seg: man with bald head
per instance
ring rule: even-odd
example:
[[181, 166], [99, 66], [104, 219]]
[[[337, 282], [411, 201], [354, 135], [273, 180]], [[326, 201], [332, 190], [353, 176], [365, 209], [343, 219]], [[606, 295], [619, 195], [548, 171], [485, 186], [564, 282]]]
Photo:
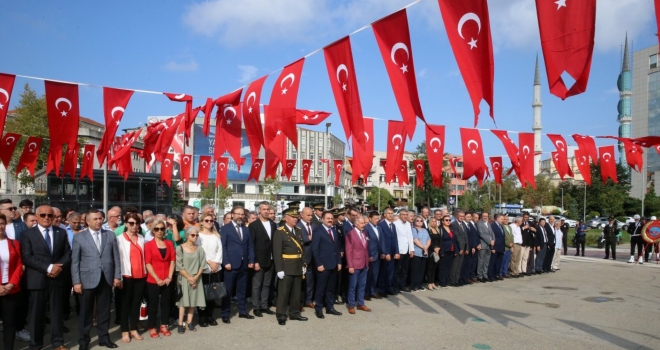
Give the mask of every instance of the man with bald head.
[[108, 209], [107, 218], [107, 222], [101, 227], [105, 230], [109, 230], [114, 232], [119, 226], [119, 221], [121, 217], [121, 209], [118, 207], [114, 207], [109, 210]]
[[314, 308], [313, 299], [314, 301], [315, 275], [315, 269], [313, 266], [312, 251], [311, 249], [312, 233], [314, 229], [317, 225], [313, 223], [313, 209], [305, 206], [300, 213], [298, 223], [295, 225], [302, 229], [301, 230], [303, 241], [304, 256], [303, 261], [306, 267], [305, 277], [303, 282], [306, 286], [303, 296], [303, 305], [309, 308]]
[[21, 253], [27, 277], [27, 288], [30, 293], [29, 329], [31, 336], [29, 349], [40, 349], [44, 347], [43, 341], [44, 335], [44, 322], [48, 303], [50, 308], [51, 330], [51, 345], [54, 350], [64, 350], [62, 307], [62, 293], [65, 282], [62, 273], [65, 269], [70, 271], [71, 257], [71, 248], [69, 244], [66, 231], [53, 225], [55, 213], [52, 207], [46, 205], [37, 208], [36, 213], [38, 225], [23, 232], [21, 236]]

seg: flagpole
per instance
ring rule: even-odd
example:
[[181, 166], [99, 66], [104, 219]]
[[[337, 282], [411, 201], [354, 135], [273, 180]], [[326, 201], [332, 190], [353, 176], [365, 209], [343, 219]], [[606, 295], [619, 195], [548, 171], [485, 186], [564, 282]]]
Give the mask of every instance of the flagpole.
[[107, 216], [108, 208], [108, 160], [106, 157], [105, 163], [103, 167], [103, 211], [106, 216]]

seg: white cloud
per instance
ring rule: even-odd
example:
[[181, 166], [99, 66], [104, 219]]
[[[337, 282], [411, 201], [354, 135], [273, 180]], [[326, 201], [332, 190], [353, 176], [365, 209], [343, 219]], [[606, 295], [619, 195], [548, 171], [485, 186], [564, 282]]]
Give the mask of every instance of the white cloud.
[[254, 80], [256, 77], [258, 70], [258, 68], [253, 66], [245, 65], [239, 65], [238, 67], [241, 73], [241, 75], [239, 79], [238, 78], [238, 82], [245, 84], [250, 82]]
[[188, 72], [197, 71], [198, 67], [198, 63], [193, 59], [187, 62], [182, 62], [170, 61], [166, 64], [162, 68], [169, 71], [178, 72]]

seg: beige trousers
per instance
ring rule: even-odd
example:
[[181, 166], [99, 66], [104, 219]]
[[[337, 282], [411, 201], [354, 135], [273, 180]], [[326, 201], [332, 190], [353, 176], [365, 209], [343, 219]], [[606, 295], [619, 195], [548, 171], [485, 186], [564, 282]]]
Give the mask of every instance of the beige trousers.
[[510, 268], [512, 274], [517, 276], [520, 272], [520, 268], [521, 256], [522, 246], [518, 244], [514, 244], [512, 248], [512, 252]]
[[558, 270], [560, 261], [561, 255], [561, 253], [562, 249], [555, 249], [555, 251], [552, 263], [552, 269]]
[[531, 247], [527, 247], [521, 246], [521, 255], [520, 266], [520, 270], [523, 274], [527, 272], [527, 267], [529, 256], [529, 252]]

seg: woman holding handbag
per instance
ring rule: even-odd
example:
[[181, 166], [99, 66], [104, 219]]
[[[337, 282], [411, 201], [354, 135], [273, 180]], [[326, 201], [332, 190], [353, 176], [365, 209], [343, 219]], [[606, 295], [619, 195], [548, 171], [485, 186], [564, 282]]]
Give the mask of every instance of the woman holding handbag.
[[414, 227], [412, 231], [413, 235], [414, 251], [414, 256], [411, 265], [411, 288], [413, 292], [422, 291], [424, 290], [423, 283], [424, 275], [427, 263], [427, 259], [429, 258], [429, 249], [431, 242], [428, 231], [423, 227], [424, 221], [421, 216], [416, 216], [414, 220]]
[[172, 287], [170, 285], [172, 282], [176, 261], [176, 255], [173, 242], [164, 238], [166, 233], [166, 224], [163, 220], [155, 219], [150, 232], [154, 239], [145, 244], [145, 254], [146, 268], [148, 272], [147, 282], [148, 302], [148, 329], [151, 338], [159, 338], [158, 323], [157, 315], [160, 305], [160, 332], [165, 336], [170, 336], [172, 332], [168, 331], [169, 311]]
[[442, 243], [442, 236], [439, 229], [437, 220], [434, 216], [429, 219], [429, 227], [428, 231], [430, 238], [430, 246], [428, 251], [430, 252], [430, 256], [427, 260], [426, 275], [426, 279], [428, 286], [428, 290], [437, 290], [438, 288], [435, 283], [437, 278], [436, 275], [440, 260], [440, 251]]
[[442, 234], [442, 242], [440, 251], [441, 257], [439, 268], [439, 279], [441, 288], [447, 288], [449, 283], [449, 278], [452, 262], [458, 251], [458, 247], [456, 239], [456, 235], [452, 232], [450, 227], [451, 219], [449, 215], [442, 216], [442, 225], [441, 230]]
[[3, 339], [4, 349], [8, 350], [12, 350], [16, 334], [16, 329], [18, 310], [21, 305], [19, 295], [17, 294], [20, 290], [20, 282], [23, 271], [23, 266], [21, 258], [21, 250], [19, 242], [8, 238], [6, 234], [7, 218], [4, 214], [0, 214], [0, 314], [3, 324]]
[[[176, 268], [179, 272], [179, 278], [177, 282], [180, 286], [182, 294], [176, 305], [179, 307], [179, 312], [178, 333], [182, 334], [186, 332], [186, 325], [190, 331], [196, 331], [195, 327], [192, 323], [194, 311], [196, 307], [204, 308], [206, 305], [204, 291], [202, 282], [200, 278], [207, 264], [204, 250], [198, 247], [196, 243], [199, 235], [199, 230], [192, 225], [184, 230], [186, 242], [176, 248]], [[188, 317], [184, 323], [184, 315]]]
[[144, 238], [140, 231], [141, 220], [137, 213], [128, 213], [125, 217], [125, 225], [124, 232], [117, 239], [119, 253], [121, 261], [122, 286], [121, 293], [121, 301], [120, 326], [122, 334], [122, 342], [127, 343], [133, 338], [137, 340], [143, 340], [138, 331], [137, 325], [140, 317], [140, 309], [143, 298], [147, 275], [144, 250]]
[[[207, 264], [202, 275], [202, 280], [204, 287], [214, 283], [220, 283], [220, 278], [219, 274], [221, 270], [223, 253], [222, 248], [222, 243], [219, 235], [214, 225], [213, 214], [208, 212], [201, 215], [201, 228], [196, 244], [204, 250]], [[209, 299], [209, 295], [206, 295], [206, 308], [198, 308], [199, 323], [200, 327], [217, 326], [217, 323], [213, 317], [216, 301], [220, 300]]]

